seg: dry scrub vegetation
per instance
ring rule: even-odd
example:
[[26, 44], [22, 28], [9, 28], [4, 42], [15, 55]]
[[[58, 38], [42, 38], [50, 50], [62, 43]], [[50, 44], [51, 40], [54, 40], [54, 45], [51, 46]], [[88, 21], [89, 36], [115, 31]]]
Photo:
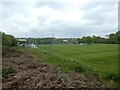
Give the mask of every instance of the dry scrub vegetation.
[[2, 70], [3, 75], [2, 79], [3, 83], [3, 90], [15, 89], [28, 88], [34, 89], [37, 88], [80, 88], [84, 87], [91, 88], [89, 87], [95, 88], [100, 87], [104, 87], [104, 85], [103, 85], [97, 80], [95, 76], [87, 76], [87, 77], [80, 73], [75, 72], [69, 73], [62, 73], [60, 70], [56, 69], [55, 68], [55, 67], [51, 65], [46, 63], [42, 60], [38, 58], [34, 55], [30, 53], [23, 49], [24, 50], [17, 51], [13, 50], [11, 54], [10, 52], [6, 55], [8, 56], [3, 56], [3, 72]]

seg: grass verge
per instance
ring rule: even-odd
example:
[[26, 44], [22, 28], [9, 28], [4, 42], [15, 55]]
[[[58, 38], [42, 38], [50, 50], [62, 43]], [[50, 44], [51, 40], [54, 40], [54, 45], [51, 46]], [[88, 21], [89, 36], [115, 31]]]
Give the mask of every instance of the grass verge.
[[[117, 83], [120, 79], [120, 75], [117, 73], [117, 69], [115, 72], [114, 69], [114, 65], [115, 67], [116, 63], [113, 63], [114, 58], [115, 58], [115, 60], [114, 62], [117, 61], [117, 57], [116, 59], [117, 54], [115, 50], [117, 50], [117, 48], [115, 48], [115, 45], [96, 45], [92, 46], [88, 46], [90, 47], [84, 46], [60, 46], [54, 47], [53, 51], [45, 48], [48, 48], [46, 47], [43, 49], [30, 49], [30, 51], [39, 57], [44, 59], [46, 62], [54, 65], [62, 71], [67, 73], [72, 72], [79, 72], [84, 74], [85, 75], [92, 75], [96, 76], [99, 80], [105, 83], [111, 83], [112, 81], [112, 86], [114, 87], [118, 87]], [[75, 57], [74, 59], [75, 56], [79, 58], [80, 57], [84, 62], [77, 61]], [[92, 67], [92, 65], [97, 67], [97, 68]], [[112, 69], [110, 66], [113, 65]], [[109, 67], [110, 67], [110, 70], [112, 71], [109, 71]], [[80, 55], [81, 56], [76, 56], [76, 55]], [[110, 86], [111, 86], [111, 84], [107, 85]], [[110, 62], [111, 64], [111, 65], [109, 64]], [[98, 60], [97, 62], [95, 61]], [[91, 65], [89, 65], [90, 63]], [[87, 61], [88, 60], [90, 61]], [[84, 63], [85, 62], [87, 63]]]

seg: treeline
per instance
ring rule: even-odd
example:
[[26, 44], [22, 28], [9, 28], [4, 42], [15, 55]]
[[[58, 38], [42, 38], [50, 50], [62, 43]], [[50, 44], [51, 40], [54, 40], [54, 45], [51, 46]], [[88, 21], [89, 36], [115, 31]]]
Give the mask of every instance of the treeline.
[[82, 39], [78, 38], [77, 41], [79, 43], [89, 43], [87, 44], [94, 43], [98, 43], [111, 44], [118, 44], [120, 41], [120, 31], [116, 32], [118, 33], [114, 33], [107, 35], [107, 38], [103, 38], [99, 36], [95, 36], [95, 35], [91, 37], [89, 36], [81, 38]]
[[[113, 33], [106, 36], [108, 37], [105, 38], [98, 36], [93, 35], [95, 36], [88, 36], [80, 38], [55, 38], [51, 37], [45, 38], [27, 38], [27, 43], [33, 43], [37, 45], [44, 44], [82, 44], [80, 43], [85, 44], [91, 44], [95, 43], [98, 44], [96, 43], [110, 44], [116, 44], [120, 43], [120, 31], [116, 32], [118, 33]], [[24, 39], [26, 39], [25, 37]]]
[[[118, 32], [107, 35], [107, 38], [105, 38], [98, 36], [93, 35], [95, 36], [88, 36], [80, 38], [55, 38], [51, 37], [45, 38], [23, 38], [27, 40], [27, 44], [32, 43], [37, 44], [35, 45], [46, 44], [82, 44], [80, 43], [85, 44], [91, 44], [95, 43], [98, 44], [96, 43], [111, 44], [116, 44], [120, 43], [120, 31], [118, 31]], [[2, 45], [5, 46], [9, 46], [9, 47], [13, 46], [17, 46], [18, 42], [17, 40], [18, 38], [16, 39], [14, 36], [5, 34], [5, 33], [0, 32], [0, 35], [2, 35]]]
[[60, 39], [49, 37], [46, 38], [20, 38], [23, 39], [27, 39], [27, 44], [32, 43], [37, 44], [35, 45], [44, 44], [63, 44], [64, 43], [63, 40], [67, 38], [62, 39], [64, 38], [58, 38]]
[[5, 33], [0, 32], [0, 33], [2, 40], [3, 41], [1, 41], [3, 46], [12, 47], [13, 46], [17, 46], [18, 42], [16, 38], [14, 36], [5, 34]]

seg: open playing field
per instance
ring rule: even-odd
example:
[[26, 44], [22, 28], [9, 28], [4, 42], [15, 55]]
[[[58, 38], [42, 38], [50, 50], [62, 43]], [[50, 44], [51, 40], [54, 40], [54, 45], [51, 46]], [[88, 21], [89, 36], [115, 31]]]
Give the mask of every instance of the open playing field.
[[48, 45], [40, 46], [36, 49], [32, 49], [32, 53], [33, 52], [43, 58], [49, 63], [53, 64], [61, 68], [65, 71], [74, 71], [74, 70], [77, 65], [81, 65], [83, 67], [88, 69], [86, 70], [90, 70], [91, 69], [95, 71], [99, 71], [101, 73], [116, 73], [118, 70], [118, 45], [108, 44], [96, 44], [92, 45], [55, 45], [51, 47]]

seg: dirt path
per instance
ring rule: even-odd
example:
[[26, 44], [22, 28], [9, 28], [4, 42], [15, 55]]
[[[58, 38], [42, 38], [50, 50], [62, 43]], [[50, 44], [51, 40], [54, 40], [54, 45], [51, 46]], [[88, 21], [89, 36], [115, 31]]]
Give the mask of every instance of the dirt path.
[[11, 67], [12, 71], [10, 74], [8, 79], [3, 78], [3, 90], [8, 89], [6, 90], [11, 89], [11, 90], [15, 88], [18, 89], [16, 90], [23, 88], [29, 88], [33, 89], [38, 88], [73, 88], [90, 87], [94, 87], [92, 88], [98, 87], [102, 87], [102, 86], [99, 81], [97, 81], [95, 77], [92, 76], [86, 77], [83, 75], [79, 73], [70, 73], [68, 74], [62, 73], [57, 70], [51, 65], [47, 64], [41, 60], [32, 55], [32, 54], [24, 52], [19, 56], [15, 57], [17, 56], [13, 55], [9, 57], [4, 57], [3, 60], [3, 68]]

